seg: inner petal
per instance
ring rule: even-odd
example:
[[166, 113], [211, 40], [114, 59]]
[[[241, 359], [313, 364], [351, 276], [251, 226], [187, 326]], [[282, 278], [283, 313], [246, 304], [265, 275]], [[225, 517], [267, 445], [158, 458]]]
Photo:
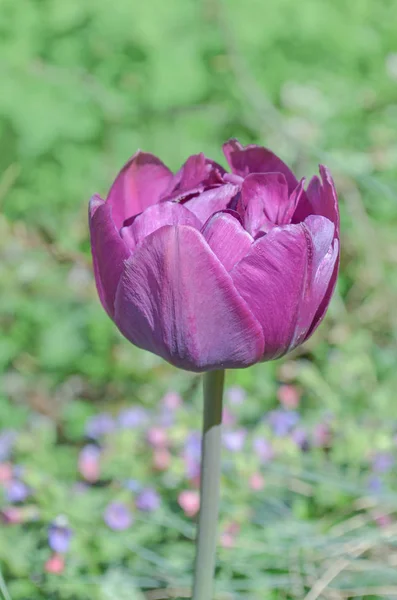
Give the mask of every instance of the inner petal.
[[133, 248], [146, 237], [161, 227], [168, 225], [188, 225], [197, 229], [201, 229], [201, 223], [197, 217], [183, 205], [176, 202], [166, 201], [151, 206], [134, 218], [132, 222], [129, 220], [125, 223], [120, 232], [121, 237], [124, 239], [131, 249]]
[[242, 186], [242, 202], [245, 208], [244, 223], [246, 229], [252, 236], [256, 236], [260, 232], [268, 232], [273, 226], [278, 225], [287, 224], [290, 219], [292, 198], [289, 197], [287, 181], [282, 173], [254, 173], [246, 177]]
[[208, 244], [221, 262], [227, 271], [230, 271], [248, 252], [254, 240], [248, 232], [244, 230], [237, 213], [233, 216], [233, 211], [223, 211], [217, 213], [210, 218], [202, 229], [202, 233]]

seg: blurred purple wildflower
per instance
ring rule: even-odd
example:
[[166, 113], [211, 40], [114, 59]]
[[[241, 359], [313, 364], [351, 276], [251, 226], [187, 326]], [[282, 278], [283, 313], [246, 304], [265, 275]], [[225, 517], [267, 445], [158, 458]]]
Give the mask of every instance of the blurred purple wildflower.
[[124, 487], [130, 491], [134, 493], [139, 492], [142, 488], [142, 484], [137, 480], [131, 479], [127, 479], [129, 480], [124, 481]]
[[52, 523], [51, 523], [48, 529], [48, 543], [50, 547], [54, 552], [61, 553], [65, 553], [69, 550], [70, 543], [72, 536], [72, 531], [68, 524], [67, 519], [63, 517], [59, 517]]
[[233, 431], [224, 431], [222, 437], [224, 447], [228, 450], [232, 452], [238, 452], [243, 449], [246, 438], [247, 433], [245, 429], [241, 428]]
[[185, 465], [185, 469], [186, 475], [189, 479], [193, 479], [199, 476], [200, 472], [201, 454], [201, 436], [200, 432], [196, 431], [191, 431], [188, 435], [186, 439], [183, 451], [183, 457]]
[[372, 468], [375, 473], [386, 473], [390, 471], [393, 466], [394, 462], [394, 458], [392, 454], [388, 452], [379, 452], [372, 457]]
[[16, 438], [16, 432], [10, 429], [7, 429], [0, 432], [0, 462], [7, 460], [10, 456], [14, 442]]
[[144, 408], [140, 406], [128, 408], [121, 410], [117, 418], [118, 423], [121, 428], [128, 429], [132, 429], [136, 428], [143, 427], [149, 422], [149, 412]]
[[160, 497], [156, 491], [152, 488], [144, 488], [139, 494], [136, 499], [136, 507], [140, 510], [146, 512], [152, 512], [158, 509], [161, 501]]
[[89, 418], [86, 424], [85, 430], [87, 437], [95, 440], [114, 431], [115, 429], [115, 421], [109, 413], [100, 413], [96, 415]]
[[276, 436], [281, 437], [286, 436], [298, 423], [300, 418], [298, 413], [296, 411], [292, 411], [280, 409], [277, 409], [270, 412], [267, 417], [267, 420]]
[[381, 492], [383, 488], [383, 484], [381, 478], [375, 475], [369, 477], [367, 483], [367, 487], [369, 491], [375, 494], [381, 493]]
[[17, 479], [13, 479], [6, 483], [5, 493], [7, 501], [11, 503], [18, 503], [22, 502], [30, 495], [30, 491], [27, 485], [23, 482]]
[[291, 432], [291, 438], [292, 440], [301, 450], [306, 451], [309, 449], [309, 444], [308, 437], [306, 431], [302, 428], [298, 427]]
[[274, 452], [271, 443], [263, 437], [256, 437], [253, 441], [253, 448], [255, 452], [262, 462], [267, 462], [271, 460], [274, 456]]
[[226, 389], [226, 398], [229, 402], [230, 404], [234, 406], [238, 406], [242, 404], [245, 400], [246, 398], [246, 391], [242, 388], [238, 386], [233, 386]]
[[113, 530], [119, 531], [124, 530], [130, 527], [133, 522], [133, 518], [130, 509], [124, 503], [118, 502], [111, 502], [107, 507], [104, 513], [104, 520], [108, 527]]

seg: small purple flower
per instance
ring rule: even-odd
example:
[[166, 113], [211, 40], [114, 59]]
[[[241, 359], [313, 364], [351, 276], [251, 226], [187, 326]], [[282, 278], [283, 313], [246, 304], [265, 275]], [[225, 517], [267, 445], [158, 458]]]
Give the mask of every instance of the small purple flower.
[[193, 431], [188, 434], [185, 442], [184, 449], [184, 456], [193, 459], [200, 461], [201, 457], [201, 435], [199, 431]]
[[8, 429], [0, 432], [0, 462], [7, 460], [10, 456], [14, 442], [16, 438], [16, 432], [12, 430]]
[[230, 404], [235, 406], [239, 406], [240, 405], [245, 401], [246, 397], [246, 391], [242, 388], [238, 386], [231, 386], [233, 387], [229, 387], [226, 391], [226, 397]]
[[370, 492], [376, 494], [378, 494], [382, 492], [383, 486], [382, 480], [378, 476], [374, 475], [369, 477], [367, 483], [367, 487]]
[[136, 507], [140, 510], [146, 512], [152, 512], [158, 509], [161, 501], [160, 497], [156, 491], [152, 488], [144, 488], [139, 494], [136, 499]]
[[127, 479], [129, 480], [124, 481], [124, 487], [130, 491], [134, 493], [139, 492], [142, 488], [142, 484], [137, 480], [131, 479]]
[[306, 431], [302, 428], [295, 428], [291, 433], [291, 438], [292, 440], [301, 450], [306, 451], [309, 449], [309, 444], [307, 435]]
[[388, 452], [379, 452], [373, 456], [372, 461], [372, 468], [374, 472], [379, 473], [386, 473], [390, 471], [393, 466], [394, 462], [394, 458], [392, 454]]
[[54, 552], [62, 554], [67, 552], [69, 548], [72, 535], [72, 531], [68, 525], [67, 519], [63, 517], [59, 517], [52, 523], [51, 523], [48, 529], [48, 543], [50, 547]]
[[183, 457], [185, 465], [185, 469], [186, 475], [188, 479], [194, 479], [199, 476], [200, 472], [201, 454], [201, 434], [197, 431], [193, 431], [188, 434], [186, 439], [183, 451]]
[[7, 501], [11, 503], [18, 503], [22, 502], [30, 495], [30, 491], [26, 484], [21, 481], [17, 479], [13, 479], [7, 483], [5, 491]]
[[121, 428], [128, 429], [133, 429], [145, 426], [149, 421], [149, 415], [148, 411], [144, 408], [140, 406], [136, 406], [121, 410], [117, 418], [118, 423]]
[[108, 527], [113, 530], [118, 531], [124, 530], [129, 528], [133, 522], [133, 518], [130, 510], [126, 504], [119, 502], [111, 502], [107, 507], [104, 513], [104, 520]]
[[256, 437], [253, 442], [253, 448], [255, 452], [262, 462], [266, 463], [271, 460], [274, 456], [274, 452], [271, 443], [263, 437]]
[[101, 413], [88, 419], [86, 425], [85, 430], [87, 437], [95, 440], [114, 431], [115, 429], [115, 423], [113, 417], [108, 413]]
[[232, 452], [238, 452], [243, 449], [247, 434], [246, 430], [242, 428], [234, 431], [225, 431], [222, 437], [223, 441], [223, 445], [224, 445], [226, 449]]
[[281, 437], [286, 436], [295, 426], [299, 421], [299, 414], [295, 411], [291, 411], [280, 409], [271, 411], [268, 415], [267, 420], [276, 436]]

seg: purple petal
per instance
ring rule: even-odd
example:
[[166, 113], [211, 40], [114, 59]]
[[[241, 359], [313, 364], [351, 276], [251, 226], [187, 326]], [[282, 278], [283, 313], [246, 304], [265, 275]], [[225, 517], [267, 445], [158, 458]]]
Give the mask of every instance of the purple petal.
[[314, 214], [324, 216], [330, 220], [335, 226], [335, 234], [339, 239], [339, 210], [336, 189], [330, 172], [325, 166], [321, 165], [319, 167], [322, 181], [321, 182], [317, 176], [313, 177], [309, 184], [307, 191], [307, 195], [312, 206]]
[[[318, 305], [313, 306], [318, 296], [317, 290], [322, 282], [316, 282], [316, 293], [313, 299], [313, 279], [309, 275], [314, 265], [320, 264], [324, 247], [323, 240], [320, 233], [312, 239], [308, 226], [300, 225], [287, 225], [272, 229], [267, 235], [257, 240], [252, 246], [248, 254], [234, 267], [231, 274], [237, 289], [262, 326], [265, 340], [265, 359], [276, 358], [288, 351], [293, 343], [301, 339], [303, 327], [308, 321], [307, 310], [311, 315]], [[327, 230], [329, 221], [322, 217], [311, 217], [321, 221]]]
[[291, 343], [291, 349], [307, 339], [307, 334], [312, 323], [315, 315], [327, 291], [334, 269], [338, 254], [339, 247], [338, 240], [333, 241], [335, 228], [333, 223], [324, 217], [312, 215], [308, 217], [302, 225], [305, 229], [310, 241], [311, 250], [309, 256], [310, 262], [308, 265], [306, 282], [301, 301], [298, 314], [296, 327], [293, 339]]
[[230, 271], [236, 263], [240, 261], [248, 252], [253, 241], [253, 239], [240, 223], [240, 221], [230, 214], [223, 212], [218, 212], [210, 218], [203, 228], [202, 233], [208, 244], [213, 251], [224, 266], [227, 271]]
[[112, 216], [118, 230], [122, 227], [123, 222], [128, 218], [136, 214], [140, 213], [148, 207], [157, 202], [172, 180], [173, 176], [172, 172], [156, 157], [149, 153], [138, 151], [126, 164], [119, 173], [110, 190], [108, 196], [107, 201], [112, 211]]
[[185, 202], [184, 206], [194, 213], [203, 224], [216, 212], [227, 209], [228, 205], [231, 201], [239, 192], [239, 187], [233, 184], [225, 184], [220, 186], [207, 190]]
[[109, 316], [113, 317], [114, 311], [114, 302], [117, 288], [124, 266], [124, 261], [130, 256], [130, 252], [126, 245], [120, 236], [113, 221], [109, 205], [102, 200], [99, 196], [95, 196], [90, 200], [89, 211], [89, 220], [94, 272], [97, 289], [101, 302]]
[[241, 189], [243, 203], [245, 207], [244, 224], [246, 229], [254, 236], [262, 229], [266, 232], [272, 228], [275, 224], [286, 224], [285, 217], [288, 212], [290, 205], [287, 182], [283, 174], [279, 173], [255, 173], [250, 175], [245, 179]]
[[176, 366], [197, 372], [218, 368], [227, 368], [248, 366], [258, 360], [263, 350], [263, 339], [260, 326], [233, 286], [231, 278], [198, 231], [188, 226], [166, 226], [144, 239], [128, 262], [117, 293], [115, 320], [121, 331], [132, 343], [161, 356]]
[[[335, 237], [337, 238], [334, 243], [332, 256], [328, 259], [333, 263], [333, 271], [326, 291], [314, 317], [312, 324], [307, 334], [305, 339], [311, 336], [323, 319], [335, 289], [339, 269], [340, 257], [339, 249], [340, 221], [337, 195], [333, 180], [329, 171], [326, 167], [320, 165], [320, 172], [322, 179], [322, 185], [317, 177], [313, 178], [309, 185], [307, 193], [315, 213], [322, 215], [330, 219], [335, 224]], [[327, 269], [326, 264], [323, 268]]]
[[171, 192], [165, 194], [163, 199], [179, 199], [188, 194], [198, 193], [211, 186], [223, 184], [222, 176], [226, 171], [219, 164], [205, 157], [203, 153], [199, 154], [190, 156], [173, 178]]
[[197, 229], [201, 229], [201, 223], [195, 215], [183, 205], [176, 202], [166, 201], [148, 207], [145, 211], [137, 216], [130, 225], [121, 229], [121, 236], [125, 239], [132, 240], [132, 248], [149, 235], [161, 227], [167, 225], [188, 225]]
[[237, 140], [231, 139], [223, 145], [223, 149], [224, 153], [233, 173], [245, 178], [251, 173], [282, 173], [287, 181], [289, 194], [291, 194], [298, 184], [297, 179], [287, 165], [271, 151], [263, 147], [254, 145], [242, 146]]

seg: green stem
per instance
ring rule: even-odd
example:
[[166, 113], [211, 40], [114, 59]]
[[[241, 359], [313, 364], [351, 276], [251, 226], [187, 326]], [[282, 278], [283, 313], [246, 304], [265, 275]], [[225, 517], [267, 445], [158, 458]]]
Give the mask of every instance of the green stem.
[[211, 600], [213, 591], [213, 584], [215, 565], [220, 487], [221, 459], [221, 438], [222, 404], [224, 381], [224, 370], [207, 372], [204, 377], [204, 416], [201, 463], [200, 508], [196, 546], [196, 555], [194, 579], [193, 594], [192, 600]]

